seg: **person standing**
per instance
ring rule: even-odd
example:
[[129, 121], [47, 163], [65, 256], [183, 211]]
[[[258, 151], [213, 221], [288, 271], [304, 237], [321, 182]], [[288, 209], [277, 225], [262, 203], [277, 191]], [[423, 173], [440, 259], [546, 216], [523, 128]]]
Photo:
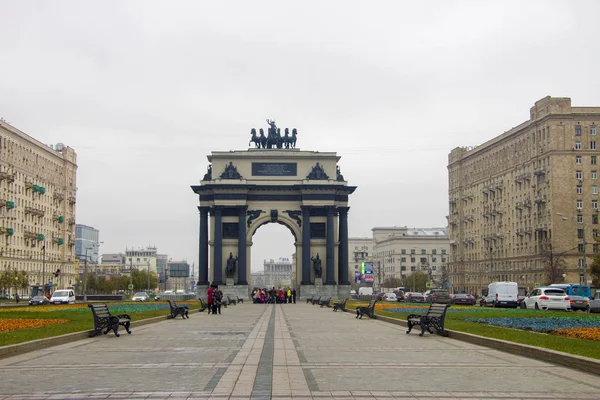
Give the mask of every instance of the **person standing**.
[[288, 288], [286, 294], [286, 302], [287, 304], [291, 304], [292, 302], [292, 292], [290, 288]]
[[210, 285], [210, 286], [207, 291], [207, 300], [208, 310], [208, 314], [212, 314], [211, 313], [213, 309], [213, 295], [215, 288], [214, 290], [214, 285]]
[[291, 292], [292, 298], [292, 300], [295, 305], [296, 303], [296, 289], [294, 288], [293, 287]]
[[15, 296], [16, 304], [18, 304], [20, 300], [20, 297], [18, 293], [16, 293]]
[[213, 312], [212, 310], [213, 315], [217, 313], [218, 311], [218, 314], [221, 314], [221, 310], [223, 295], [222, 291], [218, 288], [218, 285], [214, 285], [213, 300]]

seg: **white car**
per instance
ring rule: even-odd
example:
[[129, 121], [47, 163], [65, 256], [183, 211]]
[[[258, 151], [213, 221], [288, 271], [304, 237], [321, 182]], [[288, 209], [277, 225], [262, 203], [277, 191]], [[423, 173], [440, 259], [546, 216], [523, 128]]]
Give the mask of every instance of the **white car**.
[[540, 287], [532, 290], [532, 292], [521, 302], [524, 304], [524, 308], [539, 310], [551, 310], [549, 309], [571, 311], [570, 298], [563, 289], [552, 287]]
[[136, 292], [132, 298], [133, 301], [148, 301], [150, 298], [147, 293], [143, 292]]
[[394, 293], [386, 293], [383, 299], [386, 301], [397, 301], [397, 295]]

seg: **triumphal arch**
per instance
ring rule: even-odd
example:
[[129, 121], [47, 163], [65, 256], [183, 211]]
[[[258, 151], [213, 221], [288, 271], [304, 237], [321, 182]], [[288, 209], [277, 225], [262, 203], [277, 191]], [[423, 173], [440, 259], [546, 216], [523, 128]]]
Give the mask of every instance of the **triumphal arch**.
[[296, 148], [296, 128], [291, 132], [286, 128], [283, 135], [274, 121], [266, 120], [269, 125], [267, 136], [261, 128], [259, 134], [252, 128], [251, 148], [246, 150], [216, 151], [207, 156], [209, 163], [207, 171], [199, 185], [193, 185], [192, 190], [199, 196], [199, 270], [198, 293], [204, 295], [209, 283], [219, 284], [225, 295], [235, 295], [247, 299], [249, 292], [251, 250], [253, 235], [261, 225], [278, 222], [288, 228], [293, 235], [295, 248], [295, 273], [291, 283], [298, 289], [300, 298], [316, 295], [344, 298], [349, 296], [350, 284], [348, 273], [348, 198], [356, 188], [348, 185], [337, 164], [341, 157], [334, 152], [304, 151]]

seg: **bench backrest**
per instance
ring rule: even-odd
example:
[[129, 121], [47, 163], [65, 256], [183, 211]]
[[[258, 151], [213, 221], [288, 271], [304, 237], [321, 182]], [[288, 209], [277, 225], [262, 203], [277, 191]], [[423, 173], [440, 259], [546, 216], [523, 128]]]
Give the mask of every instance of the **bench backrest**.
[[368, 308], [373, 309], [374, 309], [374, 307], [377, 301], [375, 298], [373, 301], [372, 299], [368, 307]]
[[92, 311], [95, 318], [101, 318], [99, 319], [111, 317], [111, 315], [106, 304], [88, 304], [88, 306]]
[[170, 299], [168, 301], [169, 303], [171, 308], [177, 308], [177, 305], [175, 301]]
[[426, 315], [428, 316], [435, 317], [442, 317], [446, 312], [450, 305], [446, 304], [432, 303], [429, 308]]

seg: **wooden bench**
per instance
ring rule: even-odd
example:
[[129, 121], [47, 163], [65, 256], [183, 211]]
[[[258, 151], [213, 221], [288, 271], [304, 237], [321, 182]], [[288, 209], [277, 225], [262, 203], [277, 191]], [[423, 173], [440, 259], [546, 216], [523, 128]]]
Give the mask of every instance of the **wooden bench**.
[[227, 301], [228, 305], [236, 305], [237, 301], [238, 300], [233, 300], [229, 297], [231, 296], [227, 296]]
[[330, 297], [326, 300], [321, 300], [319, 303], [319, 304], [321, 308], [325, 307], [329, 307], [329, 305], [331, 301], [332, 297]]
[[241, 298], [238, 297], [240, 296], [236, 296], [237, 300], [238, 305], [239, 304], [243, 304], [244, 300]]
[[333, 310], [335, 313], [338, 309], [345, 312], [346, 310], [346, 304], [348, 300], [347, 298], [342, 302], [334, 302], [333, 306]]
[[356, 312], [356, 318], [362, 319], [363, 315], [367, 314], [370, 318], [375, 319], [375, 306], [378, 300], [374, 299], [370, 302], [369, 306], [361, 306], [357, 307]]
[[199, 312], [202, 312], [208, 309], [208, 305], [204, 300], [203, 298], [199, 298], [200, 306]]
[[306, 302], [308, 303], [306, 304], [312, 303], [313, 300], [315, 296], [311, 296], [313, 297], [307, 298]]
[[170, 308], [170, 314], [169, 318], [173, 318], [172, 319], [176, 318], [176, 316], [181, 315], [182, 319], [189, 318], [188, 312], [189, 312], [188, 306], [178, 306], [174, 300], [169, 299], [168, 301]]
[[314, 300], [314, 297], [311, 303], [312, 305], [319, 304], [320, 304], [321, 298], [321, 297], [315, 299]]
[[422, 336], [426, 331], [432, 334], [431, 328], [435, 328], [437, 333], [443, 336], [448, 336], [448, 333], [444, 329], [444, 324], [446, 312], [450, 305], [446, 304], [432, 303], [425, 315], [420, 315], [412, 314], [407, 317], [408, 329], [407, 334], [409, 334], [414, 325], [421, 325], [421, 332], [418, 336]]
[[88, 304], [88, 306], [92, 311], [94, 319], [94, 330], [89, 333], [89, 337], [95, 336], [104, 329], [103, 334], [107, 334], [111, 330], [114, 332], [115, 336], [119, 337], [118, 331], [119, 325], [122, 325], [126, 330], [128, 334], [131, 334], [130, 328], [131, 318], [128, 314], [111, 315], [106, 304]]

